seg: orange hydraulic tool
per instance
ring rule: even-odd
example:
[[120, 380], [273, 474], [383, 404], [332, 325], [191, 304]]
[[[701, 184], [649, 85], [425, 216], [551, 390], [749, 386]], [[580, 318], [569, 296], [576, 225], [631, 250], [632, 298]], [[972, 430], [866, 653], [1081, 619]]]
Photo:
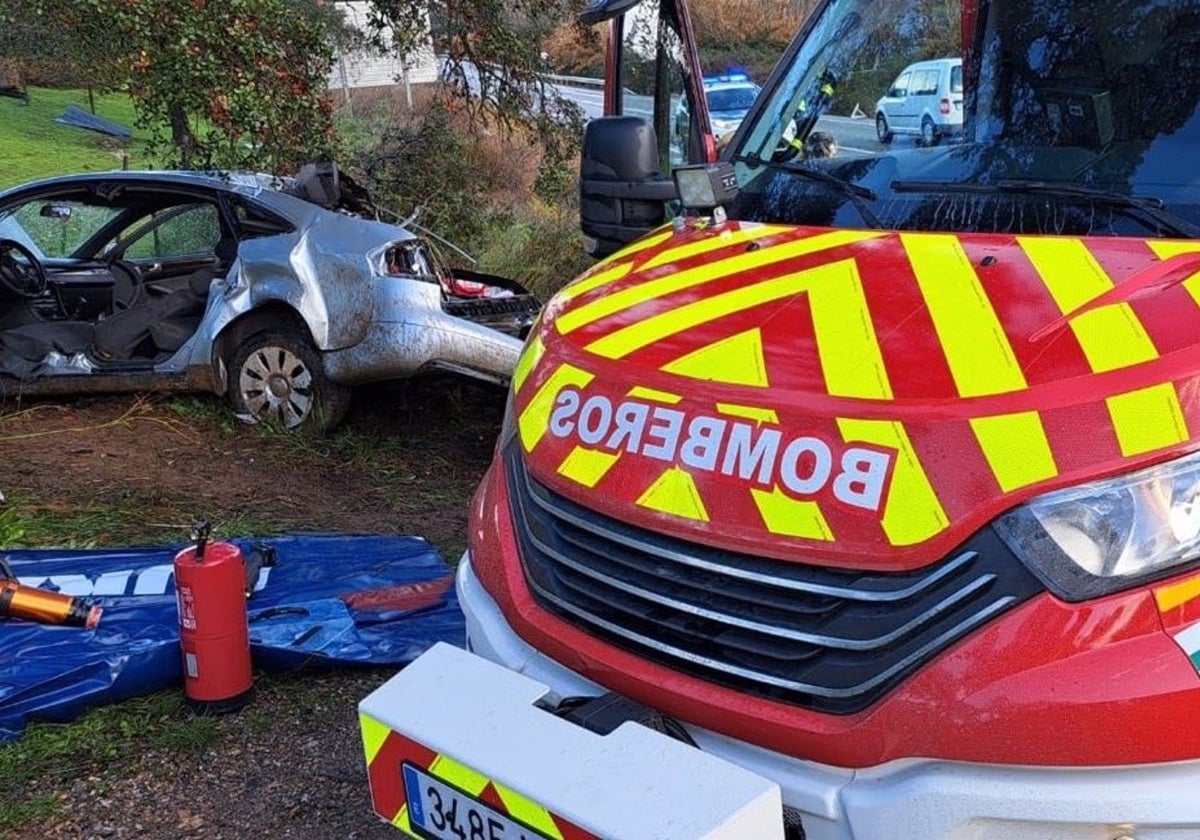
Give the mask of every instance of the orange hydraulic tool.
[[0, 618], [17, 618], [41, 623], [74, 626], [95, 629], [103, 611], [99, 605], [89, 605], [83, 599], [20, 584], [5, 561], [0, 558]]

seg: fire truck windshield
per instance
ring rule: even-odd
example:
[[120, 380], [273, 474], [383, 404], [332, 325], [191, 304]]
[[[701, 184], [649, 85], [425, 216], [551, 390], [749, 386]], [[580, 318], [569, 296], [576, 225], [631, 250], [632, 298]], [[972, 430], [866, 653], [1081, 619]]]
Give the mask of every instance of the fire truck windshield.
[[[814, 13], [727, 155], [734, 161], [743, 192], [735, 214], [744, 219], [830, 226], [864, 227], [863, 196], [870, 192], [869, 213], [885, 226], [896, 229], [1092, 235], [1182, 236], [1200, 229], [1200, 174], [1189, 162], [1200, 156], [1200, 0], [1010, 0], [988, 3], [959, 0], [829, 0]], [[863, 191], [832, 190], [817, 179], [794, 176], [799, 167], [819, 170]]]

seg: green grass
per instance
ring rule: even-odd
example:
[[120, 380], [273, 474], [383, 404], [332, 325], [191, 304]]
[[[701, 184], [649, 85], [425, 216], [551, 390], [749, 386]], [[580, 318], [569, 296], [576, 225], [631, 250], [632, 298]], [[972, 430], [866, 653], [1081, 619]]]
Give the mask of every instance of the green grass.
[[136, 117], [132, 101], [126, 93], [96, 95], [96, 115], [134, 130], [134, 137], [128, 141], [56, 123], [55, 119], [72, 103], [88, 111], [87, 91], [29, 88], [30, 104], [26, 105], [16, 99], [0, 98], [0, 188], [6, 188], [40, 178], [67, 173], [121, 169], [121, 150], [129, 153], [129, 168], [146, 168], [152, 165], [146, 154], [147, 133], [135, 128]]
[[[114, 496], [67, 504], [53, 503], [26, 492], [14, 492], [0, 511], [0, 545], [12, 548], [31, 547], [93, 548], [98, 546], [171, 544], [188, 541], [190, 527], [197, 514], [194, 503], [179, 496], [156, 491], [128, 490]], [[267, 535], [287, 530], [289, 523], [266, 519], [247, 511], [215, 511], [210, 519], [215, 533], [224, 538]]]
[[0, 811], [0, 832], [16, 829], [55, 812], [60, 805], [58, 797], [41, 793], [29, 794], [31, 785], [70, 781], [87, 775], [90, 768], [120, 759], [148, 743], [177, 752], [203, 750], [220, 738], [217, 720], [196, 717], [184, 707], [180, 691], [166, 691], [93, 710], [69, 725], [38, 723], [28, 726], [19, 741], [0, 747], [0, 802], [7, 803]]

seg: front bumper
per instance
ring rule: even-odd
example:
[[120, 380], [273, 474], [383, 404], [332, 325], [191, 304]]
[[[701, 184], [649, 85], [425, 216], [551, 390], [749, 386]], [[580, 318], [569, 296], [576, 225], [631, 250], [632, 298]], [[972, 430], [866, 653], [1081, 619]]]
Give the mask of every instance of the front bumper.
[[[780, 784], [784, 805], [800, 810], [810, 840], [875, 840], [893, 838], [932, 840], [982, 840], [989, 838], [1080, 840], [1106, 840], [1126, 836], [1142, 840], [1179, 840], [1200, 836], [1200, 761], [1092, 769], [1016, 767], [912, 758], [855, 771], [807, 762], [689, 725], [688, 730], [702, 749]], [[602, 694], [604, 690], [526, 644], [509, 626], [495, 601], [482, 587], [467, 555], [458, 568], [458, 594], [467, 620], [468, 646], [477, 654], [549, 686], [553, 697]]]

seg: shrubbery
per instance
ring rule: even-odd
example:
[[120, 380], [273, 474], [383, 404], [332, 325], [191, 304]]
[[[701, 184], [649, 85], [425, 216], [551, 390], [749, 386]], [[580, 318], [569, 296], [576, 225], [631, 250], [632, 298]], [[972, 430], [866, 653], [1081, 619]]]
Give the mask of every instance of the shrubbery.
[[546, 154], [530, 133], [518, 127], [506, 129], [472, 120], [455, 107], [455, 101], [426, 95], [411, 112], [388, 99], [355, 107], [354, 116], [344, 115], [338, 121], [345, 167], [369, 189], [377, 203], [403, 217], [422, 207], [419, 223], [471, 253], [478, 261], [478, 270], [511, 277], [529, 285], [545, 299], [590, 263], [584, 254], [578, 225], [576, 165], [573, 149], [563, 150], [559, 159]]

